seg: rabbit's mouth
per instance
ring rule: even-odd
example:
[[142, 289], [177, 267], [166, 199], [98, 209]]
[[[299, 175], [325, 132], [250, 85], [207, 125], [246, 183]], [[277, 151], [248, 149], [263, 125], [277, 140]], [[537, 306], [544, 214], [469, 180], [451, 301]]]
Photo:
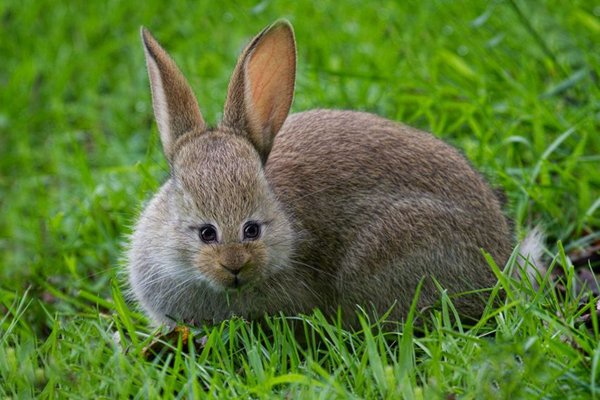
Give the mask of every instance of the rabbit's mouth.
[[230, 286], [235, 289], [242, 287], [243, 283], [243, 282], [240, 278], [240, 277], [236, 275], [233, 280], [233, 281]]
[[252, 276], [250, 278], [246, 277], [241, 274], [231, 276], [226, 282], [222, 282], [223, 289], [228, 292], [245, 293], [253, 290], [259, 284], [259, 280]]

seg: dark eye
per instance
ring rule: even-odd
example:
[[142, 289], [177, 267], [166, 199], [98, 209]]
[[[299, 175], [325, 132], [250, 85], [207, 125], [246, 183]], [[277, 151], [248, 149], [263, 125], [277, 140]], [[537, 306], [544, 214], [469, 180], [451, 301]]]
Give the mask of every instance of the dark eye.
[[201, 227], [200, 226], [199, 233], [200, 239], [205, 243], [209, 244], [211, 243], [215, 243], [217, 240], [217, 232], [215, 227], [211, 225], [205, 225]]
[[261, 232], [261, 228], [259, 224], [256, 222], [247, 222], [243, 228], [243, 232], [244, 240], [255, 240], [259, 237]]

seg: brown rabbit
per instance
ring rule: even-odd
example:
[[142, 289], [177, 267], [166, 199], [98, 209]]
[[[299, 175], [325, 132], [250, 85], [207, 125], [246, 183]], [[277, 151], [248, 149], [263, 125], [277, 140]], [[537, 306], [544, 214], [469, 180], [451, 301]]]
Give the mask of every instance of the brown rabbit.
[[[340, 309], [346, 327], [355, 326], [357, 305], [378, 315], [395, 305], [389, 317], [398, 320], [406, 315], [419, 281], [424, 281], [418, 306], [432, 305], [440, 296], [434, 280], [453, 294], [492, 287], [497, 282], [480, 249], [488, 251], [500, 266], [507, 261], [512, 249], [512, 235], [498, 199], [485, 181], [455, 149], [429, 134], [364, 112], [317, 110], [288, 115], [294, 92], [296, 56], [294, 33], [288, 21], [277, 21], [255, 37], [241, 55], [230, 82], [223, 120], [217, 128], [206, 127], [191, 89], [173, 61], [145, 28], [141, 28], [154, 106], [164, 152], [170, 164], [171, 176], [144, 210], [132, 236], [128, 256], [128, 275], [133, 294], [156, 323], [219, 321], [235, 315], [251, 319], [281, 312], [285, 314], [307, 313], [317, 307], [330, 317]], [[482, 294], [459, 296], [455, 303], [462, 315], [475, 316], [482, 312], [486, 297]], [[534, 234], [524, 246], [533, 258], [539, 254], [540, 240]]]

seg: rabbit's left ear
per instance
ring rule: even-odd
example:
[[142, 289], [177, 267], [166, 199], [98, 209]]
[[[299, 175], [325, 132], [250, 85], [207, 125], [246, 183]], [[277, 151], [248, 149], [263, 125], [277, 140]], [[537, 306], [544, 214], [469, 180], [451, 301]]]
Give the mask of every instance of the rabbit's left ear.
[[225, 106], [223, 124], [246, 133], [265, 163], [270, 152], [275, 136], [282, 126], [289, 112], [293, 98], [296, 67], [296, 50], [293, 30], [289, 22], [281, 19], [265, 29], [253, 39], [240, 56], [229, 85], [227, 100]]
[[145, 53], [152, 94], [153, 107], [160, 134], [163, 150], [168, 161], [172, 163], [175, 144], [177, 138], [186, 133], [198, 129], [203, 131], [206, 127], [196, 99], [190, 86], [172, 59], [153, 37], [147, 29], [141, 27], [141, 35]]

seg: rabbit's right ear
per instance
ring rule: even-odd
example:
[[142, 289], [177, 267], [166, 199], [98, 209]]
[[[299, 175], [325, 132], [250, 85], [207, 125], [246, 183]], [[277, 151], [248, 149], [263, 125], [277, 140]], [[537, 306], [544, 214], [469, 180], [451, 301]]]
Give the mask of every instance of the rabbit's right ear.
[[246, 134], [262, 158], [264, 163], [270, 152], [275, 136], [282, 126], [289, 112], [293, 98], [296, 67], [296, 50], [293, 30], [289, 22], [285, 20], [279, 20], [259, 33], [246, 48], [239, 59], [229, 85], [228, 94], [224, 112], [223, 125], [231, 127], [237, 131]]
[[160, 134], [163, 150], [168, 161], [172, 164], [174, 148], [177, 138], [186, 133], [196, 129], [205, 130], [205, 123], [200, 112], [198, 104], [191, 88], [167, 52], [161, 47], [148, 30], [142, 27], [141, 34], [151, 87], [153, 107]]

